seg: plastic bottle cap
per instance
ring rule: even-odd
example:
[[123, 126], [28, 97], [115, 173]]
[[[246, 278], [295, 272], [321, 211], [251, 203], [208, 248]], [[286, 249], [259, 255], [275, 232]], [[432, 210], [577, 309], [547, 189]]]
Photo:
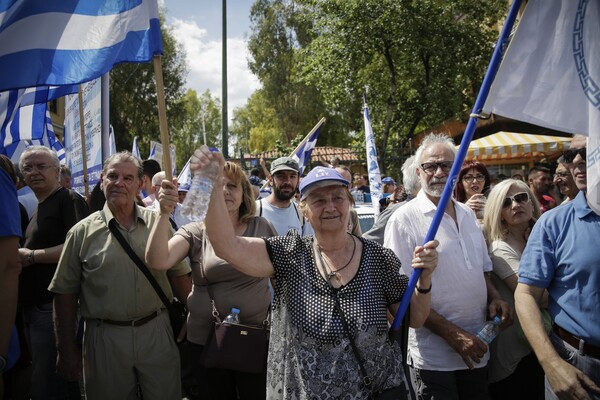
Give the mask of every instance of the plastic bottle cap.
[[499, 317], [501, 316], [496, 315], [493, 320], [494, 323], [498, 325], [500, 325], [502, 322], [501, 318]]
[[231, 309], [231, 313], [234, 314], [239, 314], [240, 312], [240, 310], [234, 307], [234, 308]]
[[217, 148], [213, 147], [209, 147], [209, 150], [212, 152], [219, 152], [219, 150]]

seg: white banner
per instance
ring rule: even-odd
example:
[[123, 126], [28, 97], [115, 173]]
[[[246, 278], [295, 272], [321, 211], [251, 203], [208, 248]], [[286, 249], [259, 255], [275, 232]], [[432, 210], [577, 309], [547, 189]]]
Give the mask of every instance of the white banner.
[[100, 77], [94, 80], [81, 85], [83, 93], [85, 139], [86, 152], [82, 151], [79, 108], [79, 100], [77, 94], [65, 96], [65, 136], [66, 164], [72, 172], [73, 189], [82, 194], [84, 193], [83, 156], [86, 155], [89, 186], [90, 192], [99, 180], [102, 168], [101, 91]]

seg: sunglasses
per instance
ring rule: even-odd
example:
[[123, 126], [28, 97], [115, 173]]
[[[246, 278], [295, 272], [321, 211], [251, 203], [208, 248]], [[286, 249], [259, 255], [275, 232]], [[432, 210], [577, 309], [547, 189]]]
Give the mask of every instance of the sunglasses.
[[448, 173], [453, 165], [453, 161], [445, 161], [441, 162], [429, 162], [421, 164], [421, 169], [427, 173], [427, 174], [432, 175], [439, 169], [437, 168], [441, 168], [443, 173]]
[[566, 163], [572, 163], [578, 154], [582, 157], [583, 160], [587, 159], [586, 158], [586, 153], [587, 147], [582, 147], [584, 148], [574, 149], [569, 149], [564, 151], [563, 153], [563, 157]]
[[502, 204], [502, 208], [507, 208], [511, 206], [513, 202], [517, 202], [519, 204], [524, 203], [529, 201], [529, 197], [528, 193], [524, 192], [520, 192], [512, 196], [509, 196], [505, 198]]

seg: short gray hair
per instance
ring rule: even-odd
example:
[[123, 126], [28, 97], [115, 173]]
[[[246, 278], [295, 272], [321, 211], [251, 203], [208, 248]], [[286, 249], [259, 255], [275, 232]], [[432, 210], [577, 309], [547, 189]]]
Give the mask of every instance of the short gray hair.
[[23, 168], [24, 158], [28, 156], [31, 153], [45, 153], [51, 158], [52, 162], [57, 169], [61, 168], [60, 167], [60, 162], [57, 155], [55, 151], [47, 147], [39, 145], [34, 145], [26, 148], [20, 156], [19, 161], [19, 169], [22, 170]]
[[443, 133], [431, 133], [425, 137], [415, 154], [415, 163], [420, 167], [422, 154], [424, 150], [436, 144], [440, 144], [446, 146], [456, 157], [457, 150], [454, 142], [452, 138], [447, 135]]
[[416, 155], [414, 155], [406, 159], [401, 168], [403, 178], [402, 181], [406, 193], [410, 195], [420, 189], [420, 182], [416, 172], [416, 169], [418, 166], [416, 162]]
[[137, 170], [137, 177], [141, 180], [143, 176], [143, 167], [141, 162], [138, 158], [134, 156], [128, 151], [123, 151], [114, 154], [110, 156], [104, 161], [102, 173], [106, 175], [108, 168], [111, 163], [126, 162], [131, 162], [136, 166]]

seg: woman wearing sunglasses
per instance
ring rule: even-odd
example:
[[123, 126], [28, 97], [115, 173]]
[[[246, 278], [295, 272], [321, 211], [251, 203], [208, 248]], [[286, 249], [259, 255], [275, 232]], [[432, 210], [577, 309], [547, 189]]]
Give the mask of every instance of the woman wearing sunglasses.
[[455, 196], [458, 201], [467, 205], [475, 212], [480, 223], [483, 218], [484, 210], [486, 203], [485, 191], [489, 190], [491, 181], [487, 168], [480, 161], [466, 161], [463, 165], [459, 173], [455, 191]]
[[[497, 184], [489, 193], [483, 220], [483, 229], [489, 248], [490, 257], [493, 263], [492, 280], [505, 300], [514, 308], [514, 292], [517, 285], [517, 275], [520, 258], [525, 247], [530, 230], [540, 214], [539, 204], [527, 184], [521, 180], [508, 179]], [[491, 399], [525, 398], [530, 399], [544, 399], [544, 373], [522, 332], [518, 319], [516, 317], [514, 324], [499, 334], [490, 346], [489, 377]]]

